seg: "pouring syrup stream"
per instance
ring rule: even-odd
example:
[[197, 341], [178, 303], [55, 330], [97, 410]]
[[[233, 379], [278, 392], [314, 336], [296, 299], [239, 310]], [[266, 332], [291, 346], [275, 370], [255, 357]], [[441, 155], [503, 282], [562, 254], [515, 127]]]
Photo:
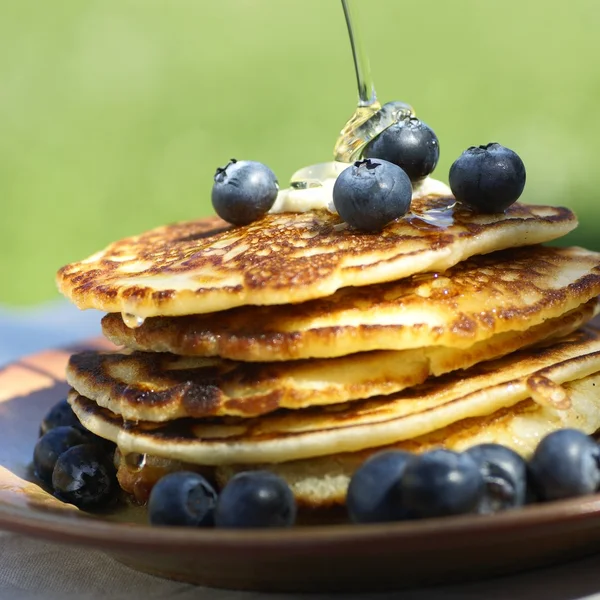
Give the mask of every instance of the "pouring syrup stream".
[[358, 104], [354, 113], [342, 130], [334, 149], [334, 156], [336, 161], [345, 162], [351, 162], [357, 159], [364, 148], [371, 140], [397, 121], [415, 115], [411, 105], [397, 101], [387, 103], [383, 106], [379, 103], [372, 78], [368, 56], [356, 25], [357, 21], [352, 15], [357, 13], [350, 6], [356, 7], [359, 0], [341, 0], [343, 10], [346, 21], [355, 68], [358, 90]]
[[348, 30], [349, 38], [353, 56], [358, 89], [359, 102], [358, 107], [375, 107], [380, 108], [380, 104], [377, 100], [376, 94], [371, 74], [369, 60], [358, 32], [353, 26], [350, 8], [351, 0], [341, 0], [344, 14]]
[[405, 103], [397, 101], [389, 102], [382, 106], [378, 100], [372, 78], [368, 56], [359, 33], [354, 9], [360, 0], [341, 0], [348, 31], [355, 69], [358, 91], [358, 103], [354, 113], [346, 123], [337, 140], [334, 149], [334, 161], [310, 166], [299, 170], [291, 177], [290, 186], [291, 190], [298, 190], [321, 187], [326, 179], [335, 178], [351, 163], [358, 159], [366, 145], [384, 130], [398, 121], [414, 115], [412, 107]]

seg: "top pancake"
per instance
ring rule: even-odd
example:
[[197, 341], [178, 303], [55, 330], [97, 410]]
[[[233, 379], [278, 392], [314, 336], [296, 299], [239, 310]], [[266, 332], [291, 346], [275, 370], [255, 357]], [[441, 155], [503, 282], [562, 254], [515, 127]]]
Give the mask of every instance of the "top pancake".
[[235, 227], [213, 218], [166, 226], [116, 242], [85, 260], [64, 266], [57, 274], [58, 288], [79, 307], [130, 314], [139, 317], [189, 315], [219, 311], [242, 305], [272, 305], [302, 302], [328, 296], [344, 286], [362, 286], [399, 279], [415, 273], [446, 269], [471, 256], [501, 249], [539, 243], [562, 236], [577, 226], [575, 216], [567, 208], [514, 204], [501, 214], [489, 215], [475, 213], [457, 204], [451, 208], [452, 198], [426, 197], [413, 202], [411, 214], [391, 224], [377, 234], [361, 233], [346, 226], [339, 217], [324, 210], [301, 213], [272, 214], [247, 226]]
[[138, 350], [171, 352], [180, 355], [217, 356], [244, 361], [276, 361], [305, 358], [341, 356], [371, 350], [405, 350], [439, 345], [455, 348], [464, 348], [503, 331], [524, 331], [548, 319], [560, 316], [600, 293], [600, 254], [577, 248], [559, 248], [536, 246], [471, 257], [443, 273], [420, 274], [394, 282], [358, 288], [345, 288], [326, 298], [300, 304], [275, 307], [242, 307], [216, 314], [172, 318], [164, 317], [149, 319], [139, 328], [129, 329], [117, 313], [103, 318], [103, 333], [113, 342]]

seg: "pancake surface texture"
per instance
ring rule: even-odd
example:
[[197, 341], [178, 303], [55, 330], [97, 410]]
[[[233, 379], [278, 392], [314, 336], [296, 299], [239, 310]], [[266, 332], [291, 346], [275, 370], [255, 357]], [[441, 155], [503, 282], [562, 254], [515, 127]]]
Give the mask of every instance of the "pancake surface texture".
[[[503, 213], [494, 215], [477, 214], [456, 204], [449, 208], [452, 198], [426, 197], [413, 203], [412, 214], [391, 224], [375, 236], [351, 230], [335, 215], [325, 210], [302, 213], [271, 214], [247, 226], [235, 227], [213, 218], [171, 225], [116, 242], [85, 260], [67, 265], [57, 272], [59, 290], [79, 307], [129, 314], [142, 318], [160, 315], [172, 316], [206, 313], [249, 304], [268, 305], [295, 303], [328, 296], [344, 286], [362, 286], [399, 279], [420, 272], [446, 269], [471, 256], [501, 249], [534, 244], [560, 237], [576, 227], [576, 218], [569, 209], [515, 203]], [[437, 209], [437, 224], [428, 221], [431, 209]]]
[[186, 470], [198, 471], [211, 478], [215, 478], [219, 487], [223, 487], [231, 477], [242, 471], [267, 469], [285, 479], [291, 487], [300, 508], [320, 509], [344, 505], [350, 478], [364, 461], [377, 452], [388, 450], [401, 450], [418, 453], [441, 447], [461, 451], [479, 443], [499, 443], [511, 448], [526, 458], [530, 456], [541, 439], [550, 432], [566, 427], [577, 428], [591, 434], [600, 428], [600, 411], [597, 401], [597, 390], [600, 386], [600, 374], [597, 373], [563, 385], [570, 400], [570, 408], [564, 409], [538, 404], [529, 398], [511, 407], [501, 409], [488, 416], [465, 419], [449, 426], [417, 438], [382, 447], [372, 448], [357, 452], [339, 453], [318, 457], [279, 463], [228, 465], [218, 466], [214, 474], [205, 467], [147, 455], [143, 467], [131, 467], [124, 454], [117, 452], [118, 477], [121, 487], [142, 503], [146, 502], [153, 485], [163, 476], [173, 471]]
[[485, 416], [530, 398], [538, 404], [564, 410], [570, 408], [570, 398], [560, 384], [584, 378], [600, 371], [600, 333], [589, 326], [545, 347], [536, 347], [487, 363], [481, 363], [466, 371], [447, 375], [396, 394], [334, 406], [309, 408], [301, 411], [278, 411], [270, 415], [248, 419], [235, 418], [175, 421], [165, 424], [143, 422], [124, 425], [122, 418], [72, 391], [69, 395], [69, 401], [79, 419], [87, 429], [116, 443], [125, 452], [144, 453], [197, 464], [216, 465], [240, 463], [281, 462], [387, 445], [421, 436], [470, 417]]
[[326, 358], [373, 350], [399, 350], [439, 345], [463, 349], [500, 332], [526, 330], [550, 318], [558, 317], [600, 294], [600, 254], [578, 248], [558, 248], [534, 246], [472, 257], [442, 273], [427, 273], [384, 284], [343, 288], [330, 297], [293, 305], [258, 307], [246, 306], [215, 314], [180, 317], [158, 317], [146, 320], [139, 328], [129, 328], [118, 313], [103, 318], [103, 333], [114, 343], [138, 350], [171, 352], [180, 355], [217, 356], [244, 361], [276, 361], [316, 357]]
[[234, 474], [250, 469], [267, 469], [282, 477], [287, 481], [300, 505], [318, 509], [344, 504], [348, 485], [353, 474], [367, 458], [378, 451], [395, 449], [418, 453], [441, 447], [460, 452], [472, 446], [483, 443], [498, 443], [513, 449], [524, 457], [529, 458], [542, 438], [549, 433], [561, 428], [575, 428], [591, 434], [600, 429], [600, 408], [597, 397], [600, 386], [600, 372], [564, 385], [565, 391], [570, 399], [570, 407], [565, 409], [541, 405], [529, 399], [510, 407], [501, 409], [488, 416], [466, 419], [421, 437], [395, 444], [387, 447], [352, 453], [343, 453], [277, 464], [245, 465], [230, 465], [218, 467], [215, 476], [222, 487]]
[[80, 394], [128, 420], [157, 421], [163, 422], [185, 417], [231, 416], [250, 417], [268, 413], [280, 408], [301, 409], [310, 406], [332, 404], [396, 392], [424, 382], [426, 378], [469, 367], [479, 362], [501, 356], [548, 338], [567, 335], [588, 321], [598, 312], [599, 302], [595, 299], [560, 317], [549, 319], [523, 332], [508, 332], [497, 334], [466, 349], [439, 346], [403, 351], [374, 351], [330, 359], [319, 359], [269, 363], [242, 363], [213, 358], [181, 357], [170, 354], [133, 352], [108, 352], [90, 351], [72, 355], [67, 368], [67, 382]]

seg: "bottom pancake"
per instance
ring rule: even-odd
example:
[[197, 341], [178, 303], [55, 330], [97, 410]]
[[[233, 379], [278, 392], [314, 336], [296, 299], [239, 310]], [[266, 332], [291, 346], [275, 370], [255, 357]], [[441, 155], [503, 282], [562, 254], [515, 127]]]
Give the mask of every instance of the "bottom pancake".
[[167, 473], [182, 470], [200, 471], [222, 487], [237, 472], [254, 469], [267, 469], [284, 478], [290, 486], [300, 507], [320, 510], [344, 504], [348, 484], [354, 472], [370, 455], [383, 450], [398, 449], [419, 453], [438, 447], [461, 451], [480, 443], [494, 442], [510, 447], [527, 459], [541, 439], [550, 432], [567, 427], [577, 428], [591, 435], [600, 428], [600, 372], [582, 379], [565, 384], [564, 389], [570, 399], [570, 407], [563, 409], [540, 404], [528, 399], [484, 417], [468, 418], [426, 435], [387, 446], [350, 453], [342, 453], [281, 463], [219, 466], [215, 470], [158, 457], [137, 455], [124, 455], [117, 451], [116, 459], [119, 483], [123, 489], [141, 503], [145, 502], [154, 484]]
[[343, 504], [350, 476], [366, 457], [385, 448], [396, 448], [419, 452], [438, 446], [459, 450], [481, 442], [498, 442], [528, 456], [543, 436], [559, 428], [574, 427], [591, 434], [600, 428], [600, 330], [589, 326], [555, 341], [430, 380], [401, 393], [327, 407], [277, 411], [269, 415], [250, 419], [232, 418], [181, 419], [166, 423], [124, 421], [122, 417], [71, 390], [68, 399], [76, 415], [87, 429], [116, 443], [119, 448], [119, 480], [123, 488], [143, 503], [156, 480], [169, 471], [187, 469], [203, 472], [222, 485], [237, 471], [268, 468], [288, 480], [300, 506], [319, 508]]
[[[385, 447], [354, 453], [346, 453], [279, 464], [253, 465], [252, 469], [268, 469], [284, 478], [293, 490], [299, 504], [313, 508], [321, 508], [344, 503], [347, 487], [354, 471], [371, 455], [382, 450], [396, 449], [419, 453], [439, 447], [460, 451], [481, 443], [498, 443], [513, 449], [525, 458], [529, 458], [542, 438], [550, 432], [563, 428], [575, 428], [592, 435], [600, 428], [600, 372], [592, 376], [567, 384], [563, 387], [571, 399], [571, 406], [565, 410], [540, 405], [530, 399], [521, 402], [514, 406], [502, 409], [486, 417], [466, 419], [424, 436]], [[216, 478], [220, 486], [224, 485], [235, 473], [249, 469], [248, 465], [220, 466], [216, 472]]]

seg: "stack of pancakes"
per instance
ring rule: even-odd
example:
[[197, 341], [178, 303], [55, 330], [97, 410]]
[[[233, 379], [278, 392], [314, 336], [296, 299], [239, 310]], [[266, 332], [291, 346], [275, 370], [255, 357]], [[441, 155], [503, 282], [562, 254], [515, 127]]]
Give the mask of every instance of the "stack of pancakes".
[[86, 260], [62, 267], [57, 278], [60, 290], [79, 307], [107, 311], [102, 323], [105, 336], [123, 349], [115, 352], [88, 351], [72, 356], [67, 371], [70, 405], [86, 428], [117, 443], [118, 478], [122, 487], [143, 503], [156, 480], [169, 471], [186, 469], [206, 473], [222, 485], [239, 470], [267, 468], [287, 479], [300, 506], [325, 507], [343, 503], [350, 476], [367, 456], [384, 448], [401, 448], [419, 452], [439, 445], [458, 450], [483, 441], [498, 441], [527, 456], [544, 434], [562, 427], [577, 427], [591, 434], [600, 427], [600, 331], [587, 324], [599, 310], [600, 255], [580, 248], [545, 247], [539, 244], [562, 236], [576, 226], [575, 216], [565, 208], [515, 204], [500, 215], [479, 215], [447, 198], [429, 196], [413, 202], [411, 214], [375, 234], [356, 232], [327, 210], [269, 215], [249, 225], [236, 228], [214, 218], [167, 226], [114, 243]]

